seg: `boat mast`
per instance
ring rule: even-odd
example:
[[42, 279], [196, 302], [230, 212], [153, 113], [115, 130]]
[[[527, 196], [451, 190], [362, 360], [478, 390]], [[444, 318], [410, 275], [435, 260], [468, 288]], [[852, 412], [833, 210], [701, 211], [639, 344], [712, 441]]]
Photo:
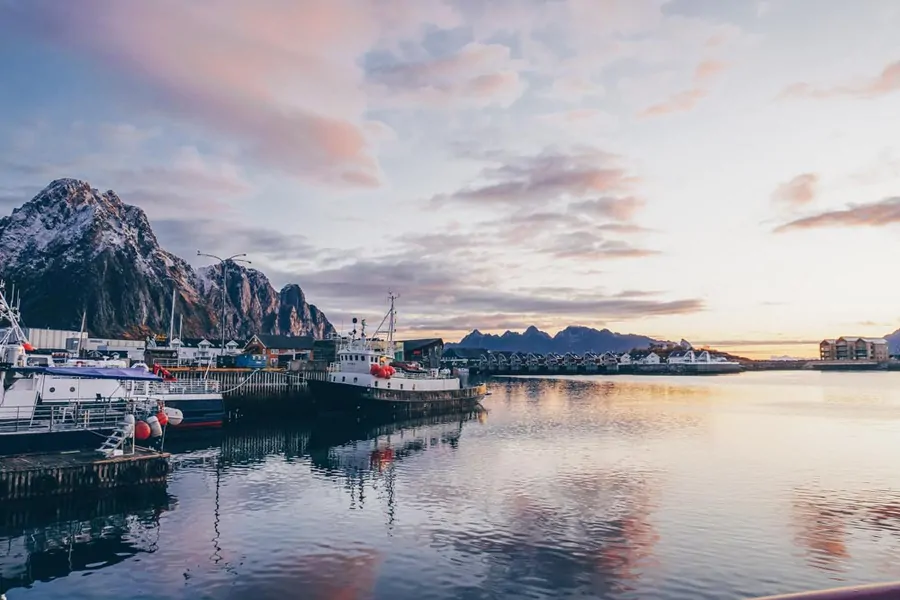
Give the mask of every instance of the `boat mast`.
[[389, 291], [390, 309], [389, 313], [388, 336], [388, 343], [393, 353], [393, 348], [394, 338], [393, 340], [395, 325], [395, 315], [396, 313], [394, 303], [395, 299], [399, 298], [399, 295], [394, 295], [392, 291]]
[[0, 281], [0, 320], [5, 320], [9, 322], [9, 327], [0, 341], [0, 346], [5, 346], [11, 343], [11, 337], [15, 337], [15, 343], [28, 344], [28, 340], [20, 326], [19, 319], [19, 311], [17, 307], [9, 304], [4, 292], [6, 282]]

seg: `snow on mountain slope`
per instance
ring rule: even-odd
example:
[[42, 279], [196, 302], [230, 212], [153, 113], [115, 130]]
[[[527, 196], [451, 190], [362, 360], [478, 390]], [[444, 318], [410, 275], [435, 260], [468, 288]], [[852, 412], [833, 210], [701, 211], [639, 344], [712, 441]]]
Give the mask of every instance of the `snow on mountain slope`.
[[[61, 179], [51, 182], [44, 190], [0, 221], [0, 274], [22, 291], [23, 316], [29, 326], [70, 328], [79, 325], [83, 309], [87, 311], [89, 331], [96, 336], [167, 330], [173, 284], [176, 289], [176, 313], [184, 315], [185, 336], [217, 335], [221, 309], [221, 267], [217, 265], [195, 271], [186, 261], [162, 249], [142, 208], [125, 204], [113, 191], [101, 192], [81, 180]], [[257, 332], [322, 337], [333, 329], [326, 317], [312, 306], [301, 307], [297, 320], [280, 320], [280, 297], [263, 273], [229, 262], [226, 310], [226, 327], [230, 337], [245, 337]]]

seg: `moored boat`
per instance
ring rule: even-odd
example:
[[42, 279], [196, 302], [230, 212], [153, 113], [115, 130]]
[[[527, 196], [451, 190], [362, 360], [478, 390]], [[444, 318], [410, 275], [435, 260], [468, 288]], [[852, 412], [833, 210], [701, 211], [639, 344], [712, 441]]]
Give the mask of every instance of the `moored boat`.
[[[486, 394], [486, 385], [464, 386], [459, 377], [446, 370], [425, 368], [418, 363], [394, 360], [397, 354], [393, 337], [396, 313], [394, 301], [397, 297], [391, 294], [389, 311], [372, 337], [366, 335], [366, 322], [353, 319], [354, 328], [350, 336], [341, 340], [336, 354], [338, 359], [329, 366], [326, 372], [308, 379], [309, 390], [324, 410], [347, 412], [386, 412], [401, 415], [416, 415], [446, 411], [472, 409]], [[387, 322], [384, 338], [379, 338], [379, 333]], [[355, 330], [359, 322], [360, 332]]]

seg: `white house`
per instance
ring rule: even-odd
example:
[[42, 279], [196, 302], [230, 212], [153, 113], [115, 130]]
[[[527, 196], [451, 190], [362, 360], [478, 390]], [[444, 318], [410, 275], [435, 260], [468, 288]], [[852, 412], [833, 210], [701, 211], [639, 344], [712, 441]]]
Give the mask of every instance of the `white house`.
[[667, 361], [670, 364], [692, 364], [696, 362], [696, 357], [693, 350], [688, 350], [686, 351], [675, 351], [669, 354]]

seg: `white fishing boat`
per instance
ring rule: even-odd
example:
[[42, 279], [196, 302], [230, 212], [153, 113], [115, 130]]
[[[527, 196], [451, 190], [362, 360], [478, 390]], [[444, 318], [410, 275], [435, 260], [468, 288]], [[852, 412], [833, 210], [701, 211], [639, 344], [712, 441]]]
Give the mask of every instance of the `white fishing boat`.
[[[337, 353], [337, 359], [320, 378], [312, 377], [308, 380], [309, 391], [318, 398], [324, 407], [342, 411], [384, 411], [410, 413], [449, 409], [471, 409], [486, 395], [486, 385], [464, 386], [460, 378], [446, 369], [429, 369], [417, 363], [394, 360], [397, 354], [394, 338], [396, 312], [394, 304], [396, 296], [390, 295], [390, 308], [373, 336], [366, 337], [366, 321], [353, 318], [354, 328], [350, 336], [341, 340]], [[385, 338], [378, 337], [383, 329]], [[355, 331], [358, 323], [361, 331]]]

